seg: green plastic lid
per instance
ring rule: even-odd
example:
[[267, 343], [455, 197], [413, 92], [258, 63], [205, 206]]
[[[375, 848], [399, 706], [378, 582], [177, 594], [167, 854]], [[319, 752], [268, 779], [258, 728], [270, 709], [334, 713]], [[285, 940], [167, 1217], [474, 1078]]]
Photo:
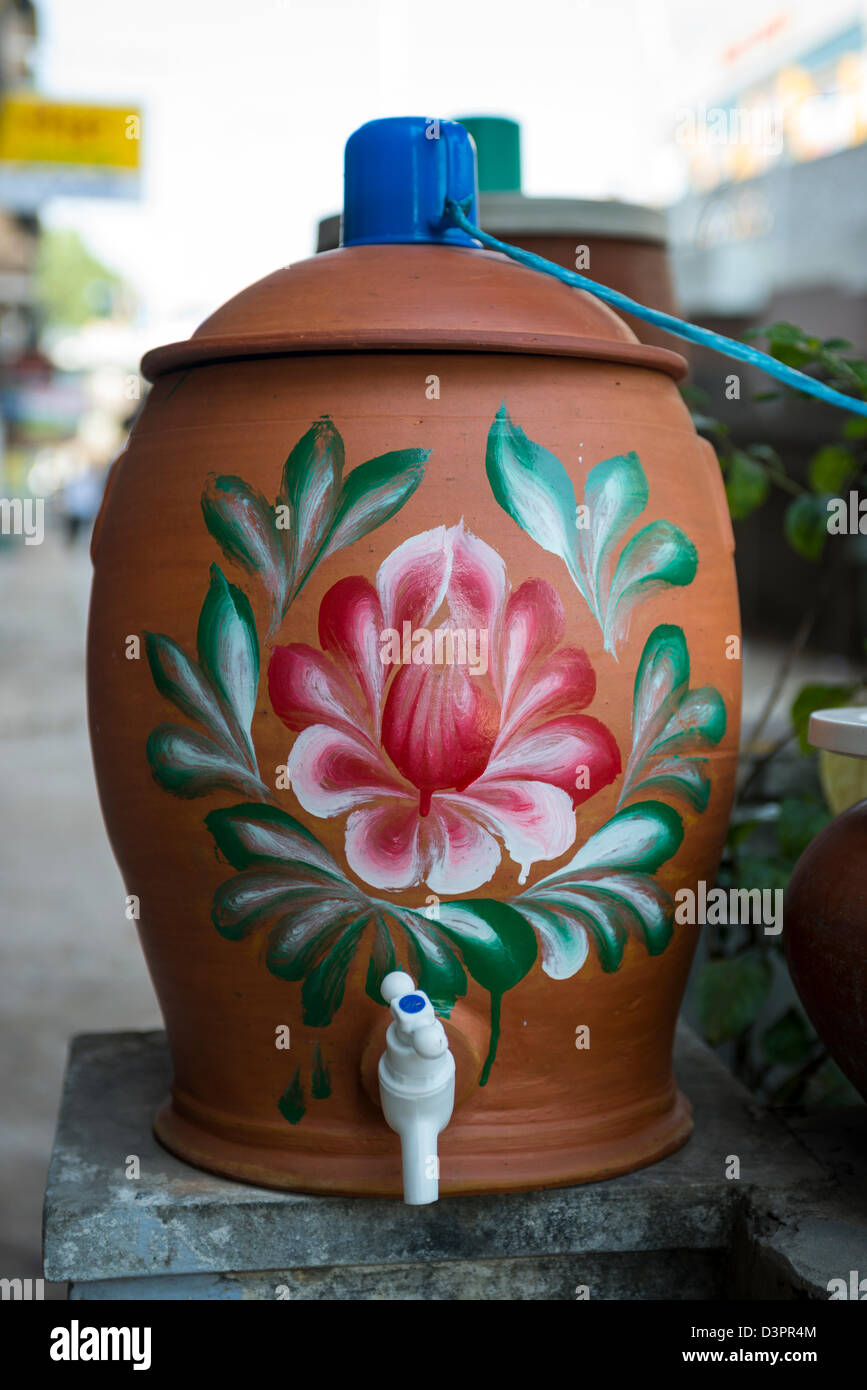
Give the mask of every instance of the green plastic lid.
[[469, 131], [477, 147], [478, 171], [478, 186], [480, 192], [519, 192], [521, 187], [520, 129], [518, 122], [504, 117], [484, 116], [458, 117], [459, 122]]

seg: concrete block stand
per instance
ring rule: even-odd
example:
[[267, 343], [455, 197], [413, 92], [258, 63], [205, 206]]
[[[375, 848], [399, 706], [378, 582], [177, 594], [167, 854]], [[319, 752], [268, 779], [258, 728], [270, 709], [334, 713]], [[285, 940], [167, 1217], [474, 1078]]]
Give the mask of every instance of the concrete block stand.
[[[170, 1087], [170, 1065], [163, 1033], [83, 1034], [72, 1041], [45, 1201], [44, 1248], [46, 1279], [69, 1282], [72, 1300], [575, 1300], [584, 1288], [591, 1299], [828, 1299], [828, 1281], [867, 1267], [866, 1112], [861, 1108], [786, 1125], [761, 1109], [699, 1040], [683, 1025], [678, 1032], [675, 1061], [678, 1080], [695, 1107], [695, 1134], [682, 1150], [650, 1168], [602, 1183], [501, 1196], [448, 1198], [418, 1209], [393, 1200], [311, 1196], [250, 1187], [197, 1171], [165, 1152], [151, 1134], [151, 1118]], [[127, 1177], [132, 1155], [138, 1157], [140, 1177]]]

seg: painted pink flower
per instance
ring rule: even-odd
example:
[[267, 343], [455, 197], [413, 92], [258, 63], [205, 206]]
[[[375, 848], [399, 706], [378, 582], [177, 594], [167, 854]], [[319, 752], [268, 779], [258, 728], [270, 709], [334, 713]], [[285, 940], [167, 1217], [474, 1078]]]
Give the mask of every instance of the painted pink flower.
[[[560, 857], [576, 840], [576, 806], [613, 781], [620, 771], [620, 754], [611, 732], [600, 721], [581, 713], [595, 695], [595, 675], [583, 650], [559, 646], [565, 625], [562, 603], [550, 583], [531, 578], [510, 594], [502, 558], [461, 524], [412, 536], [385, 559], [373, 584], [358, 575], [341, 580], [323, 596], [319, 617], [320, 651], [304, 644], [274, 647], [269, 666], [269, 692], [275, 712], [289, 729], [299, 732], [288, 761], [292, 787], [303, 809], [320, 818], [348, 815], [344, 844], [349, 865], [362, 880], [379, 889], [400, 891], [424, 882], [436, 893], [453, 895], [472, 891], [494, 876], [504, 847], [521, 868], [522, 883], [535, 861]], [[414, 661], [396, 665], [388, 661], [384, 638], [389, 632], [414, 637]], [[456, 659], [430, 662], [430, 642], [447, 643], [446, 634], [468, 636], [469, 656], [455, 642]]]

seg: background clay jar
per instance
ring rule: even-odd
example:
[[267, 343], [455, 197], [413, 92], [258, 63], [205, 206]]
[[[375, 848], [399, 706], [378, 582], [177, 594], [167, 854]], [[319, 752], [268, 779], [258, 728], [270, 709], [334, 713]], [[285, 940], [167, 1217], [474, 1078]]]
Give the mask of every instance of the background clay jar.
[[[439, 1005], [458, 1067], [455, 1114], [440, 1139], [441, 1193], [518, 1189], [608, 1177], [659, 1159], [688, 1137], [691, 1113], [671, 1074], [671, 1040], [699, 929], [673, 923], [673, 891], [715, 874], [733, 789], [739, 714], [738, 619], [730, 524], [716, 458], [696, 433], [675, 384], [684, 367], [677, 354], [644, 346], [605, 306], [495, 254], [445, 245], [354, 245], [274, 273], [224, 305], [187, 341], [148, 354], [143, 368], [155, 384], [111, 479], [95, 534], [89, 661], [90, 720], [98, 784], [109, 835], [129, 893], [140, 897], [139, 931], [166, 1022], [174, 1069], [173, 1093], [155, 1122], [162, 1143], [191, 1163], [247, 1181], [314, 1192], [400, 1194], [400, 1145], [380, 1113], [374, 1075], [389, 1016], [377, 984], [394, 964], [408, 970]], [[385, 629], [405, 636], [414, 643], [459, 630], [487, 633], [486, 668], [381, 661]]]
[[[784, 906], [784, 946], [793, 983], [810, 1019], [837, 1064], [867, 1101], [867, 800], [847, 808], [811, 842], [796, 864], [787, 888]], [[844, 709], [819, 712], [811, 718], [811, 743], [844, 754], [867, 757], [867, 710]]]

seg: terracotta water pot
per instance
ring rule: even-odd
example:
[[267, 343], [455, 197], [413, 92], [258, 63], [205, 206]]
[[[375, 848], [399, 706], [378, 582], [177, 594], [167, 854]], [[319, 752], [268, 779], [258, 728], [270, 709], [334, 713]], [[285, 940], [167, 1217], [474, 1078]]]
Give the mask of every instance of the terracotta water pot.
[[[798, 861], [787, 886], [784, 908], [784, 945], [791, 976], [809, 1018], [842, 1071], [867, 1101], [867, 799], [846, 809], [813, 839]], [[815, 746], [852, 757], [867, 757], [867, 709], [836, 709], [819, 712], [811, 717], [810, 740]]]
[[[454, 1116], [440, 1139], [442, 1193], [525, 1188], [603, 1178], [655, 1161], [687, 1139], [691, 1113], [671, 1074], [672, 1037], [698, 929], [673, 922], [673, 891], [713, 877], [727, 826], [739, 723], [738, 617], [731, 530], [716, 458], [694, 430], [676, 385], [684, 365], [675, 353], [642, 345], [614, 314], [591, 298], [475, 245], [440, 217], [444, 186], [465, 194], [460, 127], [443, 122], [436, 141], [413, 119], [364, 126], [348, 145], [346, 247], [270, 274], [219, 309], [189, 340], [148, 353], [142, 368], [155, 384], [110, 482], [95, 533], [89, 657], [90, 728], [103, 811], [166, 1021], [175, 1085], [155, 1124], [162, 1143], [193, 1164], [253, 1182], [306, 1191], [399, 1194], [400, 1150], [379, 1109], [375, 1070], [389, 1018], [378, 985], [398, 965], [435, 1001], [458, 1066]], [[384, 163], [405, 200], [382, 220], [374, 170]], [[437, 215], [419, 214], [418, 171], [437, 189]]]

